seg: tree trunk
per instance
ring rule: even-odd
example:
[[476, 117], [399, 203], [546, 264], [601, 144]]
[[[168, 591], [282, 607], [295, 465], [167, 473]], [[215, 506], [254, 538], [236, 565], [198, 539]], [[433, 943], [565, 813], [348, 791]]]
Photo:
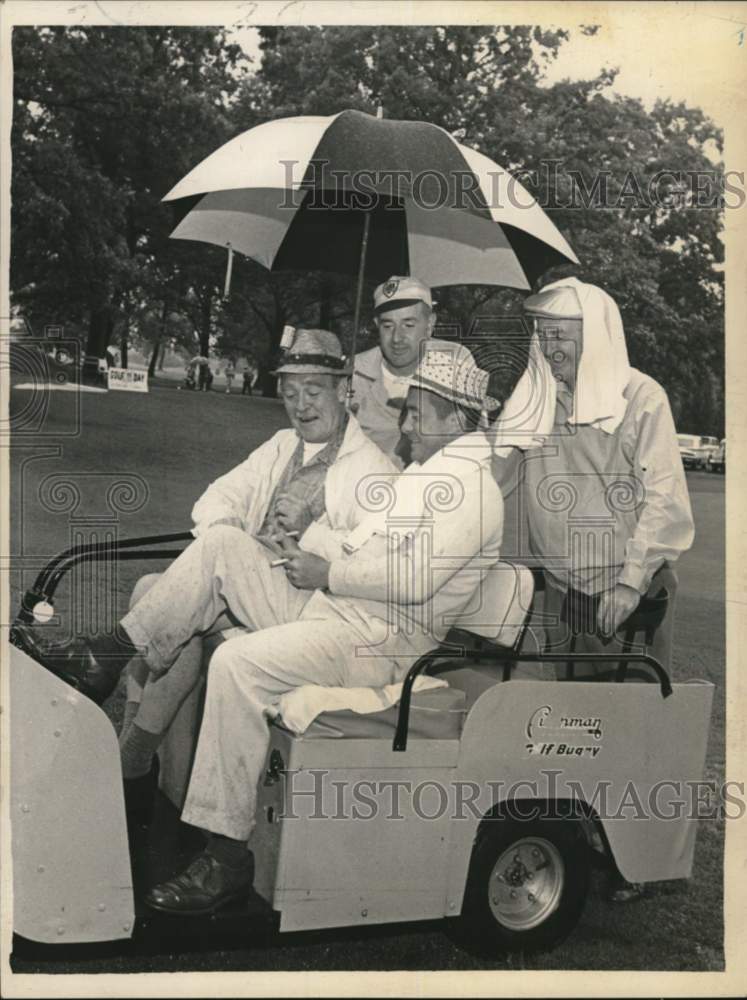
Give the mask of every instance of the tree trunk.
[[105, 305], [90, 309], [89, 326], [84, 361], [81, 378], [85, 382], [89, 384], [95, 384], [99, 381], [98, 368], [99, 359], [104, 357], [111, 331], [109, 306]]
[[121, 356], [120, 361], [120, 366], [124, 369], [128, 369], [128, 334], [129, 332], [128, 323], [125, 323], [122, 333], [120, 343], [120, 352]]
[[168, 312], [168, 303], [164, 301], [162, 309], [161, 324], [161, 328], [158, 336], [155, 341], [148, 368], [148, 376], [151, 380], [155, 375], [157, 362], [162, 341], [165, 337]]
[[201, 306], [202, 320], [200, 332], [200, 353], [206, 357], [209, 357], [210, 326], [211, 316], [212, 296], [208, 293], [206, 293]]
[[322, 279], [320, 291], [321, 295], [319, 306], [319, 327], [326, 330], [332, 330], [331, 324], [332, 320], [332, 283], [326, 279]]
[[167, 348], [167, 346], [164, 342], [161, 347], [160, 357], [158, 363], [158, 370], [160, 371], [164, 370], [165, 364], [165, 359]]
[[149, 363], [148, 374], [149, 379], [153, 378], [155, 375], [157, 361], [160, 345], [160, 341], [155, 341]]

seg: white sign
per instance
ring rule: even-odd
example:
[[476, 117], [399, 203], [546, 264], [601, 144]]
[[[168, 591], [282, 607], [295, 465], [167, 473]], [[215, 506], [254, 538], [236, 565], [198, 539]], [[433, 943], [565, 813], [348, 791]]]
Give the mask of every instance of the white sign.
[[107, 374], [107, 384], [109, 389], [142, 392], [148, 392], [148, 375], [146, 371], [140, 371], [129, 369], [110, 367]]

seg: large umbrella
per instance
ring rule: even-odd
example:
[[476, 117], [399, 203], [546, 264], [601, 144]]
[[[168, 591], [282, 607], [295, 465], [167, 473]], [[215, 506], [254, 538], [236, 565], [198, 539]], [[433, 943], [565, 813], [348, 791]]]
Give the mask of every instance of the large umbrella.
[[554, 264], [578, 261], [568, 243], [532, 197], [513, 177], [484, 155], [461, 144], [442, 128], [428, 123], [388, 120], [349, 109], [331, 117], [295, 117], [268, 122], [242, 133], [200, 162], [163, 199], [175, 204], [179, 220], [171, 238], [203, 241], [229, 248], [227, 287], [234, 250], [271, 269], [313, 269], [358, 275], [354, 339], [357, 333], [363, 277], [381, 281], [393, 274], [414, 274], [431, 286], [459, 284], [489, 284], [528, 289], [538, 276]]

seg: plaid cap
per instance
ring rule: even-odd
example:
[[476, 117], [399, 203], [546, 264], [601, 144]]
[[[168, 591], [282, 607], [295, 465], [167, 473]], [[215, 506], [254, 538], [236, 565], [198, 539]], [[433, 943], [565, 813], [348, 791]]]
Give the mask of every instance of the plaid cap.
[[409, 385], [432, 392], [458, 405], [477, 410], [493, 410], [501, 407], [501, 402], [488, 394], [489, 373], [478, 366], [470, 351], [456, 344], [454, 350], [435, 348], [426, 350], [418, 368], [409, 380]]
[[433, 303], [430, 289], [415, 277], [405, 276], [392, 276], [376, 288], [374, 292], [374, 315], [378, 315], [383, 312], [413, 304], [422, 301], [430, 308]]
[[335, 333], [322, 329], [299, 329], [294, 330], [289, 340], [289, 345], [281, 357], [279, 367], [271, 374], [278, 375], [285, 373], [317, 373], [341, 375], [349, 375], [351, 370], [343, 353], [341, 344]]

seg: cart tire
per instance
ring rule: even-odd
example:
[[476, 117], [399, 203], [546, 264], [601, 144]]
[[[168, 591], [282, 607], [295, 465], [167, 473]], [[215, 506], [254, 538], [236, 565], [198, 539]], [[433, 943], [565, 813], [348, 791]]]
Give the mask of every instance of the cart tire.
[[464, 945], [483, 954], [510, 951], [530, 952], [550, 949], [566, 937], [573, 929], [581, 916], [588, 893], [590, 878], [590, 860], [588, 846], [578, 821], [570, 817], [526, 822], [499, 818], [484, 822], [478, 834], [474, 847], [460, 924], [459, 935]]

